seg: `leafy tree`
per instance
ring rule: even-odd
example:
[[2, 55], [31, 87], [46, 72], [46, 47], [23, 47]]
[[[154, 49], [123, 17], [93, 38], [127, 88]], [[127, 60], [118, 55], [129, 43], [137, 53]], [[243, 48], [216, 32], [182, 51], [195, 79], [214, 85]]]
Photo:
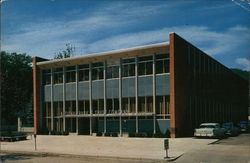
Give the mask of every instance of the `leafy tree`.
[[61, 52], [56, 53], [54, 57], [54, 59], [58, 59], [67, 58], [74, 56], [75, 51], [75, 47], [68, 43], [66, 45], [66, 49]]
[[18, 116], [25, 116], [25, 113], [28, 107], [30, 110], [32, 106], [32, 66], [31, 68], [32, 58], [26, 54], [8, 53], [3, 51], [1, 54], [1, 74], [0, 78], [1, 82], [1, 109], [2, 119], [4, 119], [8, 125], [12, 125], [16, 124]]

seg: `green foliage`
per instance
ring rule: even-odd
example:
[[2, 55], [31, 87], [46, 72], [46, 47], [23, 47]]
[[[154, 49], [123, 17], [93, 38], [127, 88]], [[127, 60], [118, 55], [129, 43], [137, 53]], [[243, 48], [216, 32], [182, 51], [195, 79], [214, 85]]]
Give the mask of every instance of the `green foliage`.
[[69, 135], [69, 132], [65, 131], [56, 131], [54, 130], [49, 132], [51, 136], [52, 135]]
[[97, 132], [96, 136], [102, 136], [102, 132]]
[[31, 68], [32, 58], [25, 54], [9, 53], [2, 51], [1, 54], [1, 79], [0, 77], [1, 83], [1, 111], [3, 119], [7, 122], [4, 122], [9, 125], [13, 125], [16, 124], [18, 116], [25, 116], [27, 108], [31, 108], [32, 98], [32, 66]]
[[7, 131], [6, 132], [2, 132], [1, 135], [3, 137], [9, 137], [22, 136], [26, 136], [27, 134], [23, 132], [11, 131], [12, 132]]
[[73, 57], [74, 56], [75, 48], [76, 47], [74, 47], [68, 43], [66, 45], [66, 49], [61, 52], [56, 53], [54, 57], [54, 59], [59, 59]]
[[103, 134], [105, 135], [103, 136], [111, 136], [111, 133], [107, 132]]
[[249, 79], [249, 71], [247, 71], [239, 69], [232, 68], [231, 70], [236, 74], [237, 74], [244, 79], [248, 81]]
[[113, 132], [112, 134], [111, 132], [111, 136], [114, 137], [118, 137], [118, 133]]

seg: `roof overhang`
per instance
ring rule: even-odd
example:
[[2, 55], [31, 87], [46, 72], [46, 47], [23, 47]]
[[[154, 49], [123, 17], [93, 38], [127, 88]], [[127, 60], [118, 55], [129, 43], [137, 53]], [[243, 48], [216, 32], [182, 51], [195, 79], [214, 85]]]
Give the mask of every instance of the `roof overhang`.
[[54, 68], [59, 67], [75, 65], [79, 64], [83, 64], [93, 62], [103, 61], [109, 59], [123, 58], [127, 58], [137, 56], [141, 56], [151, 54], [160, 54], [167, 53], [169, 50], [169, 42], [161, 42], [163, 43], [151, 44], [152, 45], [139, 46], [131, 48], [116, 50], [105, 52], [90, 54], [81, 56], [71, 57], [72, 58], [56, 59], [47, 61], [37, 62], [37, 66], [42, 69]]

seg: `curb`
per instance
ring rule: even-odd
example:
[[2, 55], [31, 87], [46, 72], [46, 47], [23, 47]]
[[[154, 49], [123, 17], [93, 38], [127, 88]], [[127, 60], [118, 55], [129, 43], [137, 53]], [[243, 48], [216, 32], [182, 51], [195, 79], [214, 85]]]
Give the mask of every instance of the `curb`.
[[[0, 153], [3, 154], [28, 154], [33, 155], [39, 157], [48, 157], [46, 156], [54, 157], [61, 156], [59, 157], [76, 158], [82, 158], [95, 159], [99, 159], [122, 160], [141, 161], [150, 162], [161, 163], [159, 162], [172, 161], [170, 160], [158, 159], [140, 158], [133, 158], [121, 157], [113, 156], [115, 157], [109, 156], [105, 156], [95, 155], [97, 156], [91, 155], [83, 155], [69, 154], [57, 153], [49, 152], [31, 151], [19, 151], [5, 150], [1, 150]], [[180, 156], [172, 158], [175, 160]]]

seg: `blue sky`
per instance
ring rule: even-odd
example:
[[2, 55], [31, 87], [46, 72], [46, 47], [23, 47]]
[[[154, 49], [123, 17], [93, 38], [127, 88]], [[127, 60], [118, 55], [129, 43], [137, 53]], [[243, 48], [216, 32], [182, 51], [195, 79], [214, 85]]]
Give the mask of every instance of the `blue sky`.
[[1, 3], [2, 7], [2, 50], [9, 52], [27, 53], [28, 55], [49, 58], [53, 58], [54, 54], [64, 49], [67, 42], [76, 47], [76, 55], [84, 55], [92, 53], [112, 50], [168, 41], [168, 36], [169, 32], [175, 32], [190, 42], [228, 67], [234, 68], [249, 69], [250, 41], [250, 9], [246, 2], [226, 0], [160, 0], [156, 1], [146, 0], [133, 0], [126, 1], [104, 0], [44, 0], [7, 0]]

